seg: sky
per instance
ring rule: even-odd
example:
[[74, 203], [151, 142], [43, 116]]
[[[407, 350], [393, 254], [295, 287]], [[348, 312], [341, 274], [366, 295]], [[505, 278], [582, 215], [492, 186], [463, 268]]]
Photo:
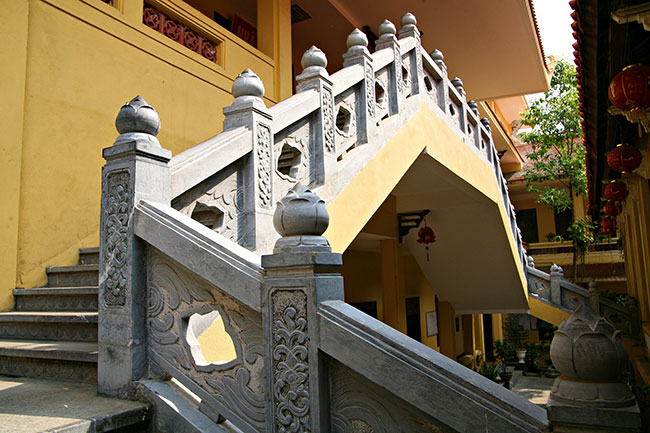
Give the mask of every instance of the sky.
[[572, 35], [571, 25], [572, 21], [570, 15], [572, 11], [567, 0], [532, 0], [535, 10], [544, 51], [546, 56], [553, 55], [559, 58], [565, 58], [573, 62], [573, 52], [574, 50], [572, 46], [575, 41]]
[[[573, 63], [573, 45], [575, 41], [572, 34], [573, 32], [571, 25], [573, 21], [570, 15], [573, 12], [569, 5], [569, 0], [533, 0], [537, 21], [544, 52], [547, 57], [551, 55], [559, 59], [563, 58]], [[541, 94], [534, 94], [525, 96], [529, 104], [532, 100], [540, 98]]]

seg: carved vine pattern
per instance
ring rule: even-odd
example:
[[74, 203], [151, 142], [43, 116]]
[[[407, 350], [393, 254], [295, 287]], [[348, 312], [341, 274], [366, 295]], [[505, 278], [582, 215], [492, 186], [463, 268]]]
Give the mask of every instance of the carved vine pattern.
[[322, 95], [322, 112], [325, 148], [327, 152], [333, 153], [335, 149], [334, 132], [333, 101], [332, 91], [327, 88], [323, 88]]
[[106, 266], [105, 270], [106, 276], [104, 290], [104, 301], [107, 306], [124, 306], [127, 287], [127, 281], [128, 235], [132, 194], [130, 187], [130, 173], [127, 171], [111, 172], [107, 175], [108, 193], [105, 210], [105, 238], [104, 255]]
[[375, 116], [375, 74], [370, 65], [366, 64], [365, 67], [366, 93], [366, 99], [368, 115], [372, 118], [376, 117]]
[[[147, 250], [148, 273], [147, 282], [148, 345], [150, 353], [161, 357], [216, 400], [215, 412], [220, 413], [222, 407], [234, 414], [235, 418], [228, 418], [237, 425], [241, 425], [238, 419], [256, 431], [266, 431], [266, 411], [264, 393], [263, 364], [264, 340], [260, 315], [240, 305], [237, 301], [188, 271], [170, 259], [152, 249]], [[227, 331], [236, 347], [237, 359], [221, 366], [212, 365], [199, 367], [194, 364], [189, 345], [184, 341], [185, 330], [184, 319], [196, 312], [202, 312], [219, 309]], [[157, 364], [154, 368], [163, 368]]]
[[217, 62], [217, 47], [218, 43], [192, 30], [186, 26], [170, 17], [150, 4], [145, 3], [143, 10], [143, 23], [149, 27], [155, 30], [213, 62]]
[[398, 47], [393, 49], [394, 55], [394, 67], [396, 78], [395, 76], [397, 87], [398, 93], [401, 95], [405, 90], [405, 85], [403, 81], [402, 72], [402, 64], [400, 52]]
[[435, 424], [433, 419], [416, 412], [410, 407], [396, 399], [393, 395], [381, 390], [375, 385], [335, 361], [331, 361], [329, 369], [330, 373], [330, 412], [332, 429], [332, 433], [442, 433], [440, 427]]
[[271, 135], [270, 128], [266, 125], [258, 122], [256, 130], [257, 142], [257, 164], [258, 186], [258, 195], [260, 206], [266, 208], [270, 207], [272, 199], [271, 176], [271, 165], [272, 161], [271, 148]]
[[[273, 304], [273, 347], [272, 351], [273, 361], [273, 386], [274, 410], [277, 432], [282, 433], [310, 432], [309, 419], [310, 404], [309, 397], [309, 381], [307, 321], [305, 316], [306, 296], [302, 291], [294, 290], [292, 291], [276, 291], [272, 294]], [[282, 309], [276, 306], [285, 304], [289, 304]]]

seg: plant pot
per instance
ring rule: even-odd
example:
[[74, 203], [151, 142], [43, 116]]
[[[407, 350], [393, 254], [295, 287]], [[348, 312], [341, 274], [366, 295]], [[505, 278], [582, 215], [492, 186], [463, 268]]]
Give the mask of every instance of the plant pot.
[[517, 356], [518, 362], [516, 366], [516, 370], [523, 370], [525, 366], [525, 363], [526, 349], [521, 348], [516, 350], [516, 354]]

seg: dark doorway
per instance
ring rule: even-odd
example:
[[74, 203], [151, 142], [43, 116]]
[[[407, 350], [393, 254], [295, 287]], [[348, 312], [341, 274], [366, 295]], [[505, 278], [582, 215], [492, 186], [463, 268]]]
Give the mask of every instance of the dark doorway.
[[524, 242], [529, 243], [535, 243], [539, 242], [537, 220], [536, 209], [523, 209], [516, 211], [516, 220], [517, 224], [521, 231], [522, 237]]
[[414, 297], [410, 298], [406, 298], [406, 313], [407, 335], [412, 338], [420, 342], [421, 342], [421, 325], [420, 316], [419, 297]]
[[486, 360], [490, 361], [494, 361], [494, 348], [493, 337], [492, 318], [492, 314], [483, 314], [484, 341], [485, 347], [485, 354]]

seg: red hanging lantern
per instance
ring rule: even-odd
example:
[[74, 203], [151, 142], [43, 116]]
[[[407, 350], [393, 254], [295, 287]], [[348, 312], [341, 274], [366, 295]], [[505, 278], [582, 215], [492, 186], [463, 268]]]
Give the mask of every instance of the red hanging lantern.
[[615, 148], [610, 151], [607, 157], [608, 165], [614, 170], [622, 172], [629, 172], [639, 167], [642, 161], [642, 155], [639, 150], [626, 144], [618, 144]]
[[625, 183], [617, 180], [611, 182], [605, 187], [604, 191], [605, 199], [613, 201], [622, 201], [628, 196], [629, 192]]
[[646, 109], [650, 104], [650, 85], [648, 78], [650, 68], [640, 64], [632, 65], [626, 67], [613, 78], [608, 87], [608, 96], [613, 105], [624, 110], [630, 111], [630, 117], [635, 121], [646, 120]]
[[434, 243], [436, 241], [436, 237], [432, 229], [433, 228], [428, 227], [425, 219], [425, 223], [424, 227], [420, 228], [418, 232], [418, 237], [417, 242], [425, 244], [425, 248], [427, 253], [427, 263], [429, 260], [429, 248], [428, 244]]
[[620, 203], [621, 202], [607, 201], [603, 207], [603, 212], [608, 216], [614, 217], [620, 214], [622, 210], [622, 207]]
[[615, 219], [609, 218], [611, 217], [605, 217], [605, 216], [601, 218], [601, 233], [607, 236], [613, 236], [616, 232], [616, 224]]

